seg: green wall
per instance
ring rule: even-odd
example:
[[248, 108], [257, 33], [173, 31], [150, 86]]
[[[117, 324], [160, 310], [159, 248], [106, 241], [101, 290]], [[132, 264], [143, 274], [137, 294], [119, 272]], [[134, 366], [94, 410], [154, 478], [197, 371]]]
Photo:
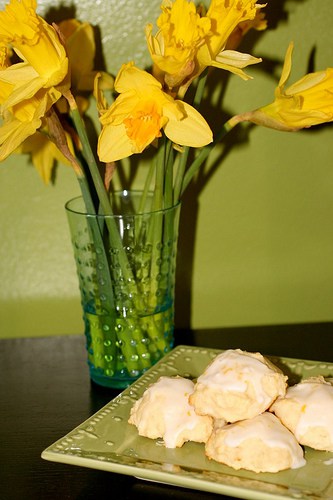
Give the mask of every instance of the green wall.
[[[218, 155], [210, 176], [203, 171], [198, 183], [191, 186], [186, 195], [182, 211], [181, 234], [178, 267], [176, 313], [177, 326], [197, 328], [329, 321], [333, 321], [333, 237], [331, 228], [333, 217], [333, 154], [332, 125], [291, 134], [266, 129], [239, 127], [228, 139], [223, 159]], [[67, 223], [63, 207], [65, 202], [80, 191], [70, 167], [59, 166], [55, 185], [45, 187], [32, 166], [19, 156], [13, 156], [0, 166], [0, 337], [55, 335], [82, 332], [80, 301]], [[252, 54], [263, 57], [266, 63], [248, 70], [255, 78], [247, 83], [233, 76], [225, 82], [223, 112], [234, 114], [263, 105], [271, 101], [285, 51], [291, 39], [295, 42], [294, 62], [291, 82], [301, 77], [312, 66], [315, 71], [332, 65], [333, 42], [331, 32], [333, 21], [333, 0], [268, 0], [267, 13], [272, 28], [258, 37], [250, 37]], [[145, 23], [155, 19], [159, 9], [159, 0], [143, 0], [59, 1], [39, 1], [39, 10], [43, 15], [51, 5], [57, 19], [57, 7], [61, 5], [72, 16], [75, 7], [77, 17], [99, 26], [107, 66], [110, 72], [116, 72], [123, 61], [134, 59], [141, 68], [149, 63], [142, 33]], [[213, 110], [214, 123], [223, 115]]]

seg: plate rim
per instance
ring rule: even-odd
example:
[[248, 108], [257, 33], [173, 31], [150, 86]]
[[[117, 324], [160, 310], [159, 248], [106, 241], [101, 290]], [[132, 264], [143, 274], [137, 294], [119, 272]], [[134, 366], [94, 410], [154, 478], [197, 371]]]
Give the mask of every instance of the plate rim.
[[[297, 491], [298, 497], [255, 489], [251, 489], [247, 486], [226, 484], [213, 482], [211, 479], [194, 477], [189, 474], [180, 476], [173, 472], [150, 469], [128, 464], [98, 460], [94, 458], [81, 457], [76, 455], [53, 450], [57, 445], [108, 408], [119, 401], [149, 376], [162, 365], [168, 362], [168, 357], [177, 355], [177, 358], [186, 351], [192, 351], [197, 354], [207, 351], [213, 355], [226, 351], [227, 349], [193, 346], [182, 344], [175, 347], [133, 383], [93, 414], [42, 451], [41, 458], [48, 461], [91, 468], [135, 477], [141, 480], [152, 481], [178, 487], [200, 490], [215, 494], [222, 494], [247, 500], [284, 500], [288, 499], [307, 500], [314, 497], [306, 495], [300, 496], [301, 490]], [[291, 363], [302, 363], [325, 367], [333, 371], [333, 363], [329, 362], [295, 358], [273, 355], [263, 355], [269, 359], [285, 361]], [[328, 496], [316, 495], [317, 499], [329, 500]], [[258, 482], [264, 483], [260, 479], [258, 474]], [[333, 486], [333, 478], [332, 476], [331, 487]]]

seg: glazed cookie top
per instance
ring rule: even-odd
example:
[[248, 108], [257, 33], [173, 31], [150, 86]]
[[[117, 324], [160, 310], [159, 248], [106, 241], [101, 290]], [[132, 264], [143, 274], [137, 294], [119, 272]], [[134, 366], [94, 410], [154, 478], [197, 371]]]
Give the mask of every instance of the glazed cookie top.
[[288, 468], [298, 468], [305, 465], [303, 450], [292, 433], [284, 426], [276, 416], [267, 412], [265, 412], [251, 419], [241, 421], [218, 428], [214, 430], [212, 435], [206, 445], [206, 455], [220, 462], [225, 463], [235, 468], [243, 467], [256, 472], [268, 471], [275, 472]]
[[286, 382], [287, 378], [280, 369], [259, 353], [251, 353], [238, 349], [225, 351], [217, 356], [197, 379], [193, 395], [190, 396], [190, 403], [194, 405], [197, 413], [223, 419], [227, 422], [234, 422], [255, 416], [267, 410], [276, 398], [285, 395], [287, 385]]
[[281, 377], [282, 383], [277, 395], [284, 395], [286, 387], [285, 382], [287, 378], [279, 369], [263, 356], [259, 353], [251, 353], [237, 349], [233, 350], [228, 350], [218, 355], [206, 369], [203, 374], [199, 376], [197, 382], [206, 385], [223, 387], [223, 390], [228, 391], [243, 392], [247, 390], [249, 381], [254, 388], [258, 402], [263, 400], [262, 384], [263, 377], [269, 375], [278, 373]]
[[137, 426], [140, 435], [153, 438], [162, 437], [166, 447], [171, 448], [182, 446], [184, 442], [190, 440], [202, 442], [207, 440], [212, 430], [213, 423], [211, 418], [197, 415], [188, 400], [194, 388], [194, 384], [191, 380], [180, 377], [160, 377], [160, 379], [146, 390], [141, 399], [137, 401], [131, 410], [129, 422]]
[[237, 447], [243, 442], [254, 438], [261, 440], [268, 446], [272, 448], [284, 448], [289, 450], [292, 457], [292, 464], [291, 468], [297, 468], [303, 466], [305, 463], [302, 450], [292, 433], [285, 427], [281, 423], [278, 418], [267, 412], [251, 419], [233, 424], [229, 424], [225, 429], [227, 430], [225, 440], [225, 444], [230, 447]]
[[[323, 377], [313, 377], [304, 380], [295, 386], [289, 387], [284, 398], [279, 398], [272, 406], [271, 410], [278, 415], [281, 419], [295, 434], [302, 444], [313, 444], [307, 439], [315, 439], [319, 440], [315, 446], [322, 446], [326, 449], [333, 450], [333, 385], [325, 380]], [[325, 444], [320, 443], [320, 435], [324, 439], [323, 430], [325, 430]], [[317, 436], [312, 436], [318, 428]]]

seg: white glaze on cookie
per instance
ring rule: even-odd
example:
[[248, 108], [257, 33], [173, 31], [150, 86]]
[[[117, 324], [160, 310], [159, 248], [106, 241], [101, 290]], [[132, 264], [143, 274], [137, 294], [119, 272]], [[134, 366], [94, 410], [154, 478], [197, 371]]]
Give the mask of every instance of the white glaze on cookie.
[[189, 395], [193, 392], [194, 384], [191, 380], [180, 377], [160, 377], [160, 379], [146, 390], [141, 399], [136, 402], [132, 408], [129, 423], [134, 424], [137, 428], [141, 436], [149, 437], [153, 439], [159, 438], [163, 438], [166, 447], [171, 448], [179, 447], [189, 440], [201, 442], [205, 442], [211, 433], [213, 423], [211, 418], [197, 415], [188, 401]]
[[267, 412], [253, 418], [232, 424], [228, 424], [223, 427], [219, 427], [213, 431], [212, 435], [206, 445], [206, 453], [208, 457], [237, 469], [243, 468], [257, 472], [277, 472], [289, 468], [298, 468], [305, 465], [305, 461], [302, 448], [298, 443], [295, 437], [286, 427], [282, 425], [278, 418]]
[[280, 398], [273, 404], [271, 409], [281, 420], [295, 435], [297, 439], [301, 444], [310, 446], [314, 448], [329, 451], [333, 451], [333, 386], [321, 377], [314, 377], [305, 380], [298, 384], [288, 388], [285, 398]]
[[247, 418], [251, 418], [267, 410], [274, 400], [279, 396], [285, 396], [287, 377], [275, 366], [259, 353], [250, 353], [238, 349], [234, 350], [228, 350], [218, 355], [206, 369], [203, 374], [198, 377], [193, 396], [189, 400], [195, 406], [197, 413], [210, 415], [215, 418], [221, 418], [229, 422], [233, 422]]

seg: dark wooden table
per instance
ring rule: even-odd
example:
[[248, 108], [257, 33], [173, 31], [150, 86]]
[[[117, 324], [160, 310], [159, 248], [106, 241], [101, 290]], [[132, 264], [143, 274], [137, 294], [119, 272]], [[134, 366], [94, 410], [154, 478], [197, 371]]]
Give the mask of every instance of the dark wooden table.
[[[0, 442], [0, 500], [67, 500], [112, 499], [116, 500], [139, 499], [173, 499], [210, 500], [227, 498], [222, 496], [138, 480], [133, 477], [45, 461], [40, 458], [41, 451], [80, 424], [116, 396], [119, 392], [91, 385], [88, 374], [83, 336], [66, 336], [62, 337], [7, 339], [0, 340]], [[227, 329], [190, 332], [176, 332], [176, 343], [221, 348], [240, 348], [275, 355], [327, 361], [333, 361], [333, 345], [332, 341], [333, 323], [318, 324], [271, 327]]]

